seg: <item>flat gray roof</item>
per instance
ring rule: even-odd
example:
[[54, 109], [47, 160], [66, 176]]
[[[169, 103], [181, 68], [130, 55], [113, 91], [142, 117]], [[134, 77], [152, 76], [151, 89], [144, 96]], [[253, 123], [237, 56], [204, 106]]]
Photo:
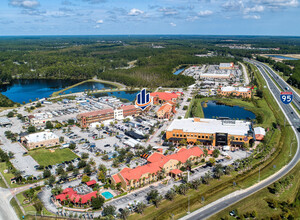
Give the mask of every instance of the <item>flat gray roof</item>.
[[195, 122], [193, 118], [190, 118], [186, 119], [175, 119], [168, 128], [167, 131], [179, 130], [183, 130], [183, 132], [200, 133], [207, 133], [211, 134], [218, 133], [227, 133], [232, 135], [236, 135], [247, 136], [249, 129], [250, 131], [251, 122], [244, 121], [240, 120], [227, 120], [207, 119], [201, 118], [199, 122]]
[[6, 117], [0, 117], [0, 124], [12, 124], [10, 120]]

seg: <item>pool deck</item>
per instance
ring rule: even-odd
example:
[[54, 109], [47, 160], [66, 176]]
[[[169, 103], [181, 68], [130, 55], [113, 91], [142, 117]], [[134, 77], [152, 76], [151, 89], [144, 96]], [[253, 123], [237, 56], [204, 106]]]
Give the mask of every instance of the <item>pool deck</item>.
[[[106, 199], [104, 200], [108, 200], [105, 198], [106, 197], [101, 194], [105, 192], [110, 192], [113, 196], [114, 197], [118, 195], [112, 190], [110, 189], [102, 189], [98, 192]], [[113, 199], [112, 197], [111, 199]]]

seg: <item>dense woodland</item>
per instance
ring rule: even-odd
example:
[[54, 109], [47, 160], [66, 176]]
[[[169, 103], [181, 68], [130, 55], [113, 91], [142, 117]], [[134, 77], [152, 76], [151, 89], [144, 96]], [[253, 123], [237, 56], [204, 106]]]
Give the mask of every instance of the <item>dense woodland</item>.
[[[158, 86], [173, 87], [184, 87], [194, 83], [194, 79], [190, 77], [179, 75], [173, 75], [172, 73], [179, 65], [208, 63], [209, 64], [217, 64], [221, 62], [235, 62], [245, 57], [251, 58], [253, 54], [266, 52], [258, 49], [261, 47], [268, 48], [280, 47], [280, 51], [270, 51], [273, 53], [300, 53], [300, 38], [285, 37], [259, 37], [217, 36], [135, 36], [131, 37], [127, 36], [90, 36], [57, 37], [0, 37], [0, 83], [6, 83], [15, 78], [38, 79], [75, 79], [79, 80], [88, 79], [96, 76], [102, 79], [121, 82], [130, 86], [141, 86], [154, 87]], [[231, 49], [227, 47], [221, 47], [225, 44], [227, 45], [234, 44], [250, 44], [258, 50], [247, 50]], [[198, 57], [194, 54], [205, 54], [212, 51], [215, 55], [211, 57]], [[133, 68], [126, 69], [131, 61], [136, 61]], [[153, 46], [161, 46], [164, 48], [153, 48]], [[296, 75], [290, 80], [297, 80]], [[295, 71], [300, 68], [297, 67], [292, 70]], [[280, 66], [277, 68], [286, 68]]]

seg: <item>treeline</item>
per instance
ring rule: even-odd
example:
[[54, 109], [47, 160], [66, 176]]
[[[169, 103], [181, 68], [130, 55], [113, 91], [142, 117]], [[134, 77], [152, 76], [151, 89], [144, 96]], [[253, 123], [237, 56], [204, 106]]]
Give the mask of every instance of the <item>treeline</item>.
[[4, 95], [0, 93], [0, 106], [3, 107], [12, 107], [16, 104], [15, 103]]

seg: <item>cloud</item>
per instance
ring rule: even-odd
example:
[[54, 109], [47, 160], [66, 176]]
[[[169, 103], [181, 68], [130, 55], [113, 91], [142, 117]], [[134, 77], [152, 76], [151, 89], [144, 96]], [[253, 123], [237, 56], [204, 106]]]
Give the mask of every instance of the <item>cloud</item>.
[[243, 7], [244, 9], [244, 4], [242, 0], [230, 0], [226, 2], [222, 5], [223, 10], [226, 11], [240, 11]]
[[2, 20], [0, 17], [0, 24], [11, 24], [15, 22], [11, 20]]
[[242, 17], [245, 19], [253, 19], [257, 20], [261, 18], [260, 15], [246, 15]]
[[162, 7], [157, 10], [162, 13], [163, 13], [164, 16], [174, 16], [179, 14], [177, 10], [175, 8], [167, 7]]
[[265, 8], [263, 7], [265, 6], [260, 5], [256, 5], [252, 7], [248, 7], [244, 8], [244, 14], [247, 14], [253, 12], [251, 13], [256, 12], [263, 12]]
[[83, 0], [84, 2], [88, 2], [89, 4], [93, 4], [104, 3], [107, 1], [105, 0]]
[[68, 6], [74, 6], [77, 5], [68, 0], [64, 0], [60, 3], [63, 5]]
[[144, 13], [144, 11], [134, 8], [133, 8], [129, 11], [128, 15], [132, 16], [136, 16], [140, 15]]
[[64, 8], [59, 8], [59, 11], [66, 12], [73, 12], [74, 10], [70, 8], [62, 7]]
[[198, 14], [199, 16], [204, 17], [209, 16], [213, 14], [213, 12], [209, 10], [204, 10], [206, 11], [200, 11]]
[[102, 24], [103, 22], [103, 20], [97, 20], [96, 23], [98, 24]]
[[176, 24], [172, 22], [169, 24], [173, 27], [176, 27]]
[[11, 5], [16, 7], [20, 7], [26, 9], [34, 9], [41, 5], [40, 4], [38, 1], [34, 0], [10, 0], [9, 3]]
[[98, 25], [95, 25], [94, 28], [100, 28], [102, 26]]
[[267, 6], [265, 7], [274, 8], [280, 8], [293, 7], [297, 7], [299, 5], [299, 1], [297, 0], [251, 0], [252, 2], [256, 2], [257, 4], [261, 4]]

